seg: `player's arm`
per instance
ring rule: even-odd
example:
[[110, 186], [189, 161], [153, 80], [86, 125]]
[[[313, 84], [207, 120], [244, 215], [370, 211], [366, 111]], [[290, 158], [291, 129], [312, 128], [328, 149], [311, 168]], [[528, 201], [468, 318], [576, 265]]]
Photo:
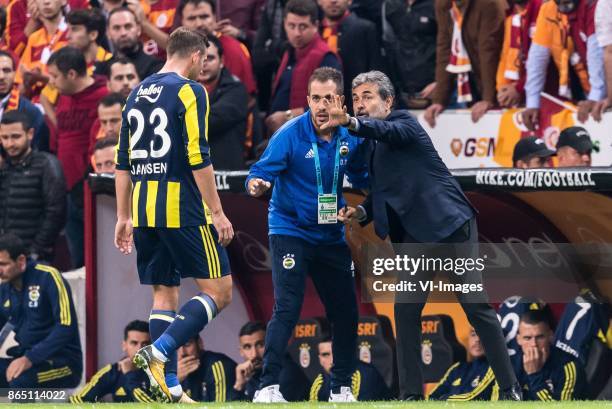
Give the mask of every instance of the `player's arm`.
[[142, 387], [143, 381], [145, 378], [145, 374], [140, 370], [135, 370], [125, 373], [125, 390], [127, 395], [135, 402], [139, 402], [148, 403], [155, 402], [155, 400], [149, 393], [148, 389]]
[[[221, 359], [212, 363], [207, 372], [205, 381], [208, 386], [207, 389], [207, 397], [206, 401], [213, 402], [225, 402], [231, 399], [231, 396], [228, 396], [228, 385], [230, 385], [228, 378], [229, 372]], [[230, 386], [234, 386], [232, 382]]]
[[223, 211], [218, 193], [212, 164], [210, 158], [210, 149], [208, 143], [208, 127], [209, 103], [207, 94], [202, 86], [187, 83], [181, 87], [178, 95], [184, 107], [185, 113], [184, 118], [185, 122], [187, 154], [188, 162], [192, 170], [197, 186], [204, 201], [212, 213], [213, 224], [219, 235], [219, 242], [224, 246], [228, 245], [234, 236], [233, 228]]
[[456, 377], [457, 371], [455, 370], [460, 364], [460, 362], [457, 362], [450, 366], [442, 378], [430, 393], [427, 400], [445, 400], [447, 396], [450, 392], [452, 383], [456, 380], [457, 376]]
[[112, 385], [111, 372], [112, 366], [110, 364], [100, 369], [96, 374], [94, 374], [88, 383], [77, 393], [70, 397], [70, 402], [73, 403], [78, 404], [86, 402], [96, 402], [101, 400], [106, 395], [112, 392]]
[[115, 245], [123, 254], [129, 254], [132, 250], [132, 235], [131, 206], [132, 184], [130, 174], [130, 157], [129, 148], [130, 130], [124, 107], [122, 115], [122, 124], [118, 143], [116, 149], [115, 161], [116, 165], [115, 180], [115, 184], [117, 208], [117, 222], [115, 232]]
[[574, 361], [569, 361], [563, 365], [562, 370], [555, 373], [552, 380], [554, 385], [554, 391], [552, 394], [552, 400], [564, 401], [569, 400], [574, 400], [576, 389], [584, 384], [584, 374], [578, 363]]
[[321, 399], [319, 395], [322, 388], [324, 382], [322, 373], [321, 375], [320, 373], [314, 380], [310, 388], [309, 397], [309, 401], [313, 402], [320, 401], [324, 401], [324, 399]]
[[495, 382], [495, 378], [492, 369], [489, 367], [485, 375], [479, 383], [469, 392], [461, 394], [452, 394], [447, 397], [447, 401], [462, 401], [485, 400], [491, 400], [492, 395]]

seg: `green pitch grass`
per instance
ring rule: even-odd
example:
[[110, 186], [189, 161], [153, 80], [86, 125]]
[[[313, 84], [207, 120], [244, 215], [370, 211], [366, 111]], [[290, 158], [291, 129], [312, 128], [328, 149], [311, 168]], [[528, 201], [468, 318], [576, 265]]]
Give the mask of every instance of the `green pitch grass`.
[[576, 401], [572, 402], [470, 402], [458, 403], [436, 402], [368, 402], [349, 404], [312, 403], [270, 404], [230, 403], [186, 405], [170, 404], [126, 404], [104, 403], [75, 405], [67, 404], [35, 404], [1, 405], [5, 407], [12, 406], [21, 409], [50, 409], [54, 408], [63, 409], [71, 408], [76, 409], [163, 409], [167, 408], [178, 409], [201, 409], [205, 408], [216, 409], [342, 409], [346, 408], [354, 409], [358, 408], [367, 409], [405, 409], [483, 409], [487, 408], [502, 409], [538, 409], [542, 408], [559, 409], [597, 409], [612, 408], [612, 401]]

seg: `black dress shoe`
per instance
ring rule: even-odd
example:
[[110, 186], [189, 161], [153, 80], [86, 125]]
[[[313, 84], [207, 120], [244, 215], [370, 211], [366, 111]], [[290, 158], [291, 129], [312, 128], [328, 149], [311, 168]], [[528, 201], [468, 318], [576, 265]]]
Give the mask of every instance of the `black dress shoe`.
[[408, 401], [420, 401], [424, 400], [424, 396], [419, 394], [410, 394], [412, 395], [408, 395], [401, 400]]
[[522, 389], [519, 383], [515, 383], [513, 386], [500, 392], [499, 399], [500, 400], [518, 401], [522, 401], [523, 400], [523, 396]]

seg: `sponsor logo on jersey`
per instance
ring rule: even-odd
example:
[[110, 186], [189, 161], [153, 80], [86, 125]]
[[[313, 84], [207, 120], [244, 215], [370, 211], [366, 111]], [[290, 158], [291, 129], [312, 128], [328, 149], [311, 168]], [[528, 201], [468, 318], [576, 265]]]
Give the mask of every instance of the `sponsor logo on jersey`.
[[151, 103], [156, 103], [160, 97], [164, 86], [156, 86], [156, 84], [152, 84], [146, 88], [140, 87], [137, 92], [135, 100], [137, 103], [142, 97]]

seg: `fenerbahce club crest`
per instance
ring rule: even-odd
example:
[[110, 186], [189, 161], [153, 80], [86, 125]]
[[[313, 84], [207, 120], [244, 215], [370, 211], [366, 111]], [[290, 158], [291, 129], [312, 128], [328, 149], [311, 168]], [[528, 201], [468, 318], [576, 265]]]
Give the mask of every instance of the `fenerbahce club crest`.
[[299, 362], [301, 367], [304, 368], [308, 368], [310, 365], [310, 346], [305, 343], [301, 343], [299, 347]]
[[349, 148], [348, 145], [344, 144], [340, 147], [340, 148], [339, 152], [341, 157], [345, 157], [347, 156], [349, 152]]
[[294, 254], [286, 254], [283, 258], [282, 264], [284, 269], [290, 270], [291, 269], [295, 266], [295, 263]]
[[34, 286], [29, 286], [28, 289], [28, 294], [29, 300], [28, 305], [30, 308], [34, 308], [38, 307], [38, 301], [40, 297], [40, 286], [36, 285]]

